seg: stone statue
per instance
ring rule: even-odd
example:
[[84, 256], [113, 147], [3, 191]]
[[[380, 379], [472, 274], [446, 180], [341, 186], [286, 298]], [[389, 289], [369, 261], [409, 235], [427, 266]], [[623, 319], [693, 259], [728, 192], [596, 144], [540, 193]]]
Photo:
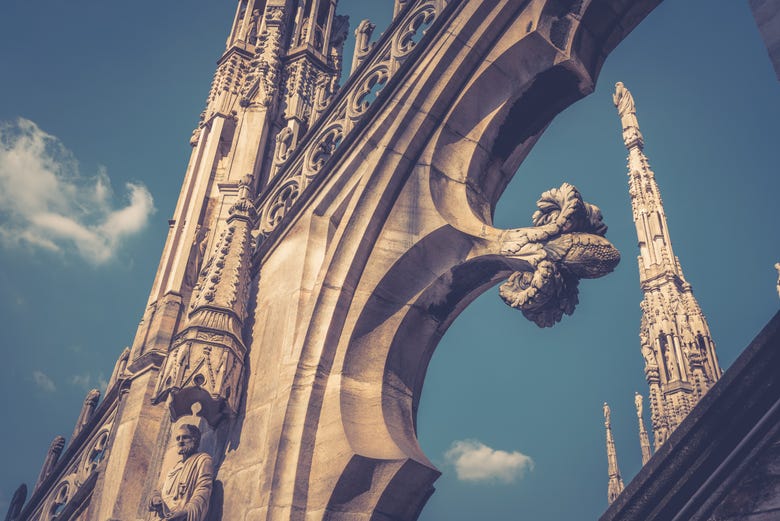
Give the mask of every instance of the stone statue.
[[629, 114], [635, 114], [636, 110], [634, 101], [630, 91], [627, 90], [622, 82], [617, 82], [615, 86], [616, 90], [613, 96], [613, 102], [616, 107], [621, 118]]
[[260, 11], [256, 8], [252, 13], [249, 24], [248, 32], [246, 42], [253, 45], [257, 43], [258, 37], [258, 27], [260, 19]]
[[155, 512], [158, 519], [164, 519], [174, 521], [203, 521], [206, 517], [213, 485], [213, 478], [212, 459], [206, 452], [198, 452], [201, 434], [196, 426], [189, 424], [183, 424], [178, 429], [175, 437], [181, 459], [165, 476], [162, 491], [157, 490], [153, 491], [148, 507], [150, 511]]
[[276, 137], [277, 147], [277, 161], [281, 163], [287, 160], [292, 150], [292, 146], [293, 130], [289, 127], [286, 126], [280, 130]]
[[664, 352], [664, 356], [668, 373], [669, 381], [678, 380], [677, 367], [675, 363], [674, 356], [670, 352], [670, 348], [667, 348]]
[[637, 413], [638, 418], [641, 420], [643, 413], [643, 400], [641, 395], [637, 392], [635, 392], [635, 405]]
[[613, 102], [618, 112], [620, 118], [623, 131], [623, 139], [626, 146], [637, 144], [643, 147], [643, 140], [636, 115], [636, 110], [634, 100], [632, 94], [625, 87], [622, 82], [617, 82], [615, 86], [616, 90], [613, 96]]

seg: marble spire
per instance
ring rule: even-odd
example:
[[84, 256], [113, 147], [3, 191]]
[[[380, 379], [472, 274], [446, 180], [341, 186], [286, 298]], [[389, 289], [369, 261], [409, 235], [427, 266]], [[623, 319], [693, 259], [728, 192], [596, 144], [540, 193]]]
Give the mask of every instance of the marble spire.
[[648, 160], [644, 153], [644, 138], [639, 128], [633, 96], [619, 81], [612, 99], [621, 120], [623, 142], [628, 151], [629, 191], [638, 240], [639, 252], [638, 259], [640, 282], [644, 295], [641, 305], [643, 313], [640, 328], [641, 352], [645, 362], [645, 373], [648, 384], [652, 427], [655, 449], [665, 442], [671, 433], [683, 420], [699, 400], [714, 384], [722, 374], [715, 351], [715, 346], [706, 320], [683, 273], [679, 260], [673, 252], [668, 225], [659, 188]]
[[606, 401], [603, 406], [603, 410], [605, 422], [606, 438], [606, 446], [608, 462], [608, 474], [609, 478], [608, 487], [608, 501], [610, 505], [619, 495], [623, 490], [624, 486], [618, 465], [616, 451], [613, 437], [611, 429], [610, 413], [610, 409]]

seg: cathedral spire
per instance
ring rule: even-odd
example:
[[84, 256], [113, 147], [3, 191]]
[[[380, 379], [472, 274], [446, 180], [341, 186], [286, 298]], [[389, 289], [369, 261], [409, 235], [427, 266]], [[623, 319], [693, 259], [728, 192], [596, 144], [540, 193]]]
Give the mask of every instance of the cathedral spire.
[[691, 286], [684, 277], [679, 260], [674, 254], [659, 188], [644, 151], [644, 139], [639, 128], [633, 95], [618, 81], [613, 99], [621, 121], [623, 141], [628, 151], [629, 191], [640, 253], [638, 258], [640, 283], [644, 296], [641, 306], [643, 313], [640, 329], [641, 352], [645, 361], [645, 372], [650, 391], [649, 396], [654, 445], [657, 450], [706, 392], [722, 376], [707, 322], [693, 294]]
[[623, 490], [624, 486], [620, 472], [618, 467], [616, 451], [613, 437], [611, 429], [610, 413], [610, 409], [606, 401], [603, 406], [603, 411], [605, 420], [606, 438], [606, 446], [608, 462], [608, 474], [609, 478], [608, 489], [608, 501], [610, 505], [619, 495]]

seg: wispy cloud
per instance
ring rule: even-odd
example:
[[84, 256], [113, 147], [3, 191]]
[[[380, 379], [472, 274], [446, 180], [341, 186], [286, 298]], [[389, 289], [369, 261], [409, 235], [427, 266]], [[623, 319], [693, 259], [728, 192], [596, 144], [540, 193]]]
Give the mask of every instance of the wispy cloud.
[[34, 383], [42, 390], [48, 392], [53, 392], [57, 390], [55, 384], [51, 378], [43, 372], [39, 370], [33, 370], [32, 376]]
[[107, 387], [107, 381], [105, 377], [102, 373], [98, 374], [96, 377], [89, 373], [85, 373], [81, 375], [72, 375], [69, 381], [71, 384], [84, 390], [84, 391], [88, 391], [94, 388], [98, 388], [103, 393]]
[[14, 122], [0, 122], [0, 225], [0, 241], [7, 245], [25, 245], [51, 251], [74, 251], [92, 264], [103, 264], [113, 257], [124, 239], [140, 231], [147, 224], [149, 216], [155, 211], [151, 193], [141, 184], [129, 183], [125, 185], [128, 202], [123, 208], [116, 208], [114, 193], [105, 169], [90, 177], [81, 175], [78, 163], [71, 152], [54, 136], [43, 131], [32, 121], [21, 118]]
[[534, 463], [530, 457], [517, 451], [510, 452], [494, 449], [476, 440], [461, 440], [453, 442], [445, 454], [446, 461], [454, 466], [459, 480], [475, 482], [484, 481], [496, 481], [509, 483], [523, 477], [525, 473], [533, 469]]

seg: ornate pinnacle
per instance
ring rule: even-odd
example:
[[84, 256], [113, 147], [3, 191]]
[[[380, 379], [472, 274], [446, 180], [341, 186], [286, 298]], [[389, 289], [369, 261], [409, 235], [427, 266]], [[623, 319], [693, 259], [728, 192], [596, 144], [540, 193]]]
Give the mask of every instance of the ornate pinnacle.
[[248, 175], [239, 181], [237, 199], [229, 211], [230, 215], [213, 253], [205, 263], [193, 292], [188, 320], [179, 334], [174, 339], [163, 367], [154, 401], [159, 402], [167, 399], [173, 422], [190, 412], [194, 404], [199, 403], [202, 409], [202, 417], [215, 427], [222, 419], [236, 414], [243, 384], [243, 370], [246, 348], [242, 336], [242, 328], [247, 315], [251, 263], [252, 225], [256, 212], [252, 199], [252, 177]]
[[651, 451], [649, 439], [643, 420], [643, 397], [637, 392], [635, 392], [635, 403], [637, 414], [639, 429], [640, 444], [642, 456], [642, 462], [644, 466], [651, 457]]
[[623, 137], [624, 143], [627, 149], [635, 147], [642, 149], [644, 145], [643, 137], [639, 129], [638, 121], [636, 117], [636, 110], [633, 97], [628, 89], [626, 89], [622, 82], [616, 82], [616, 90], [613, 96], [613, 102], [618, 111], [621, 121], [623, 132]]
[[608, 490], [608, 502], [611, 504], [620, 494], [623, 490], [624, 486], [618, 466], [615, 445], [611, 430], [610, 409], [606, 401], [603, 406], [606, 434], [606, 444], [608, 463], [608, 473], [609, 477]]
[[[679, 260], [674, 254], [659, 188], [643, 150], [644, 143], [638, 124], [633, 96], [622, 83], [617, 82], [613, 101], [621, 121], [623, 141], [628, 150], [629, 192], [638, 241], [640, 286], [644, 294], [640, 332], [640, 345], [645, 364], [644, 370], [650, 390], [651, 419], [655, 450], [659, 447], [719, 377], [720, 373], [708, 325], [683, 274]], [[651, 455], [641, 415], [641, 398], [637, 398], [638, 416], [643, 462], [647, 462]]]

